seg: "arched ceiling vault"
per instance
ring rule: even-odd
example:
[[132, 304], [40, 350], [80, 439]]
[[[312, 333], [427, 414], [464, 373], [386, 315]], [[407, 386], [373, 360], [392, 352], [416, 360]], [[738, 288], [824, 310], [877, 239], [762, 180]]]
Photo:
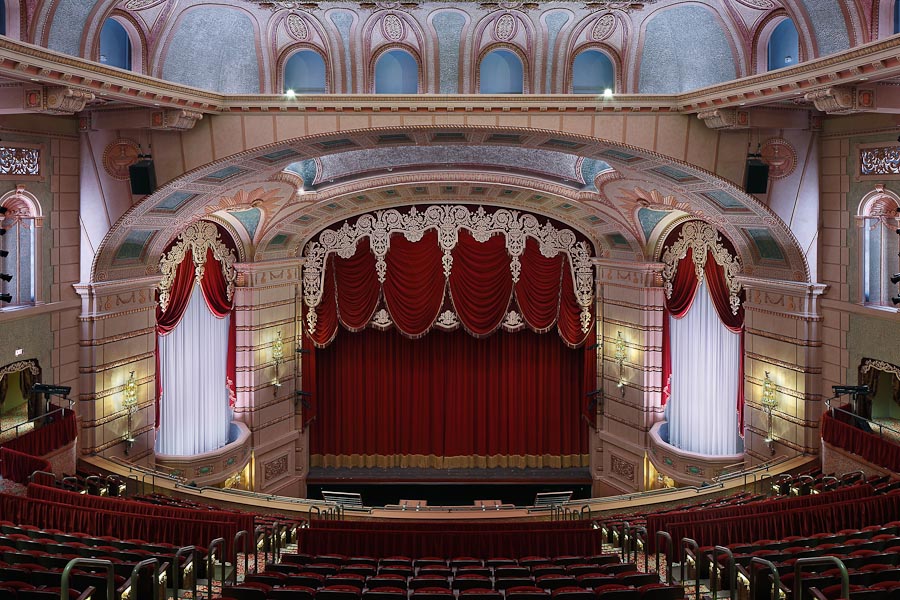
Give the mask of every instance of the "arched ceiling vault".
[[478, 127], [403, 127], [350, 131], [297, 138], [253, 149], [200, 167], [171, 182], [130, 209], [108, 233], [95, 257], [92, 280], [99, 282], [155, 273], [161, 252], [178, 232], [199, 218], [214, 218], [228, 224], [241, 237], [243, 261], [260, 261], [297, 257], [308, 240], [326, 227], [370, 210], [411, 204], [458, 203], [504, 206], [554, 218], [583, 233], [593, 242], [596, 254], [618, 260], [656, 260], [656, 240], [669, 224], [688, 215], [713, 223], [736, 246], [748, 275], [805, 282], [810, 275], [801, 250], [787, 226], [763, 204], [730, 183], [702, 169], [643, 149], [618, 143], [545, 130]]

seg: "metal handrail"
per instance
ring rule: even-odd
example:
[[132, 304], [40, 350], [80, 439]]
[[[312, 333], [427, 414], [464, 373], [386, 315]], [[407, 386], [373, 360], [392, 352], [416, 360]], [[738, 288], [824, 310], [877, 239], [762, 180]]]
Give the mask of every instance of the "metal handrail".
[[638, 560], [640, 547], [643, 547], [644, 551], [644, 560], [645, 568], [649, 571], [648, 557], [649, 550], [646, 543], [647, 529], [642, 526], [633, 526], [631, 528], [633, 544], [633, 563], [638, 564]]
[[61, 576], [60, 595], [61, 600], [69, 600], [70, 582], [71, 572], [77, 565], [83, 565], [97, 567], [103, 567], [106, 572], [106, 594], [107, 600], [115, 600], [116, 591], [115, 588], [115, 576], [113, 563], [109, 560], [86, 558], [75, 558], [67, 563]]
[[734, 556], [732, 550], [724, 546], [716, 545], [713, 549], [712, 560], [710, 566], [710, 576], [711, 596], [714, 600], [717, 596], [718, 578], [720, 570], [718, 557], [720, 552], [725, 554], [728, 559], [728, 566], [727, 570], [730, 592], [734, 595], [736, 588], [736, 569]]
[[628, 552], [628, 532], [630, 525], [628, 521], [623, 521], [620, 523], [621, 527], [620, 543], [621, 551], [621, 559], [623, 562], [627, 562], [626, 556]]
[[28, 478], [28, 483], [33, 483], [34, 478], [37, 474], [50, 476], [55, 482], [57, 476], [53, 473], [39, 470], [36, 470], [31, 473]]
[[238, 583], [237, 578], [238, 550], [238, 545], [239, 541], [243, 541], [244, 565], [244, 569], [245, 577], [249, 572], [249, 563], [248, 540], [249, 533], [245, 530], [241, 530], [236, 533], [234, 538], [233, 559], [233, 563], [234, 567], [233, 572], [233, 582], [235, 586]]
[[49, 412], [15, 425], [10, 426], [4, 429], [0, 429], [0, 435], [5, 433], [14, 429], [16, 430], [16, 437], [19, 437], [18, 428], [44, 419], [58, 412], [63, 412], [67, 410], [71, 410], [71, 405], [70, 408], [59, 407]]
[[878, 434], [880, 438], [884, 438], [883, 431], [885, 429], [899, 436], [900, 436], [900, 431], [873, 421], [867, 418], [841, 408], [831, 407], [830, 411], [838, 411], [849, 415], [855, 419], [865, 420], [870, 426], [877, 426], [879, 430]]
[[667, 582], [668, 586], [673, 584], [673, 570], [672, 559], [673, 541], [671, 536], [667, 531], [658, 530], [656, 533], [656, 567], [658, 574], [660, 571], [660, 539], [666, 540], [666, 552]]
[[138, 579], [141, 571], [147, 566], [153, 566], [152, 579], [152, 598], [155, 600], [160, 597], [158, 593], [159, 587], [159, 562], [157, 558], [147, 558], [137, 563], [134, 567], [130, 578], [133, 597], [137, 600], [138, 596]]
[[696, 600], [700, 600], [700, 577], [699, 554], [699, 544], [693, 539], [685, 537], [681, 541], [681, 580], [682, 586], [685, 582], [685, 569], [688, 547], [692, 552], [694, 557], [695, 573], [695, 580]]
[[[214, 558], [215, 550], [223, 546], [225, 542], [224, 538], [216, 538], [208, 545], [208, 553], [206, 558], [207, 562], [207, 576], [208, 600], [212, 600], [214, 575]], [[220, 581], [221, 585], [224, 589], [225, 578], [224, 571], [224, 561], [223, 564], [223, 571]]]
[[795, 588], [793, 596], [795, 600], [802, 600], [802, 586], [801, 575], [802, 567], [807, 565], [824, 564], [829, 563], [833, 564], [840, 570], [841, 582], [841, 593], [840, 598], [849, 598], [849, 575], [846, 567], [842, 561], [834, 556], [819, 556], [798, 559], [794, 564], [794, 584]]
[[265, 525], [261, 525], [254, 528], [254, 543], [256, 550], [256, 557], [258, 561], [259, 543], [261, 536], [263, 540], [263, 546], [264, 564], [268, 564], [268, 549], [269, 543], [267, 537], [267, 529]]
[[750, 561], [750, 570], [749, 595], [751, 599], [756, 598], [756, 586], [761, 569], [753, 569], [754, 565], [757, 564], [769, 568], [773, 577], [773, 592], [772, 596], [773, 600], [778, 600], [780, 596], [781, 581], [777, 566], [771, 561], [758, 557], [752, 557]]
[[194, 576], [192, 579], [192, 598], [197, 598], [197, 579], [198, 553], [196, 547], [192, 545], [179, 548], [174, 555], [173, 574], [173, 595], [177, 598], [182, 583], [181, 572], [181, 557], [189, 553], [191, 554], [191, 567], [194, 571]]

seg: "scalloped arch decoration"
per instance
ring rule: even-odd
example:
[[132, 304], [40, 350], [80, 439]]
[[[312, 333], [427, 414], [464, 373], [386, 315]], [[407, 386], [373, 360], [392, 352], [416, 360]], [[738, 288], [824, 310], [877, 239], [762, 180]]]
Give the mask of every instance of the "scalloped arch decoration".
[[737, 314], [740, 307], [739, 295], [742, 287], [737, 278], [742, 269], [739, 259], [732, 256], [722, 243], [720, 235], [716, 229], [705, 223], [698, 221], [690, 221], [684, 225], [678, 240], [664, 251], [662, 258], [664, 265], [662, 273], [666, 297], [671, 298], [673, 291], [673, 282], [680, 260], [684, 259], [688, 250], [692, 250], [692, 258], [697, 279], [702, 282], [704, 278], [704, 270], [708, 255], [712, 255], [717, 264], [723, 267], [725, 280], [729, 290], [729, 301], [733, 314]]
[[326, 229], [320, 233], [317, 240], [310, 241], [304, 250], [303, 283], [304, 304], [309, 308], [306, 326], [313, 333], [317, 323], [316, 307], [321, 303], [324, 288], [325, 266], [328, 255], [334, 253], [343, 258], [350, 258], [355, 252], [358, 241], [367, 237], [376, 259], [376, 270], [379, 282], [384, 283], [387, 271], [386, 257], [392, 234], [399, 233], [412, 242], [420, 241], [427, 230], [436, 228], [441, 249], [445, 277], [449, 277], [453, 262], [452, 251], [456, 246], [460, 229], [468, 229], [477, 241], [484, 242], [496, 233], [505, 236], [507, 250], [512, 259], [510, 265], [513, 282], [517, 281], [521, 272], [520, 257], [524, 251], [527, 236], [538, 241], [542, 255], [552, 257], [561, 252], [567, 254], [572, 271], [576, 298], [581, 309], [580, 318], [582, 329], [586, 334], [592, 319], [590, 310], [593, 303], [594, 275], [588, 245], [578, 239], [571, 229], [558, 229], [548, 222], [541, 226], [537, 217], [532, 214], [501, 208], [489, 214], [480, 206], [475, 211], [464, 205], [432, 205], [420, 211], [414, 205], [405, 215], [394, 208], [361, 215], [353, 225], [346, 223], [338, 230]]
[[168, 253], [163, 254], [159, 262], [159, 269], [162, 274], [162, 278], [159, 284], [159, 303], [162, 310], [167, 309], [178, 266], [184, 259], [187, 251], [191, 250], [195, 276], [195, 284], [199, 284], [204, 273], [207, 250], [212, 250], [214, 258], [219, 261], [226, 283], [226, 294], [229, 300], [233, 297], [236, 274], [234, 266], [236, 259], [233, 251], [223, 242], [216, 226], [211, 222], [200, 221], [189, 226], [178, 237], [176, 242]]

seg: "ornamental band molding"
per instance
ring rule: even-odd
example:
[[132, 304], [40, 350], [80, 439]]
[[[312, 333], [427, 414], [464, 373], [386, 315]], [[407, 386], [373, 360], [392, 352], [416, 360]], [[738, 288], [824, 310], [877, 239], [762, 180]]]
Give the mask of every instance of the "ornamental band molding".
[[[549, 221], [542, 226], [533, 214], [500, 208], [489, 214], [481, 206], [474, 210], [462, 205], [432, 205], [422, 210], [412, 207], [406, 215], [395, 209], [362, 214], [353, 225], [346, 223], [338, 230], [326, 229], [320, 233], [317, 240], [310, 241], [304, 250], [303, 285], [304, 303], [309, 309], [307, 313], [307, 327], [310, 333], [315, 331], [317, 320], [316, 307], [321, 303], [324, 287], [325, 265], [328, 256], [333, 253], [344, 259], [354, 256], [359, 239], [369, 238], [371, 250], [376, 257], [376, 271], [379, 282], [383, 284], [386, 278], [387, 266], [385, 258], [390, 246], [390, 236], [395, 233], [401, 234], [410, 242], [419, 242], [427, 230], [436, 229], [439, 245], [443, 253], [442, 260], [445, 278], [449, 278], [453, 262], [452, 252], [457, 243], [460, 229], [467, 229], [476, 241], [483, 243], [496, 234], [504, 234], [507, 251], [511, 258], [510, 267], [513, 283], [517, 283], [521, 272], [520, 258], [524, 251], [527, 236], [536, 239], [543, 257], [552, 258], [562, 251], [569, 257], [577, 302], [581, 308], [580, 319], [582, 331], [587, 334], [592, 321], [590, 310], [593, 304], [594, 276], [588, 244], [578, 240], [574, 232], [568, 229], [557, 229]], [[455, 327], [447, 320], [439, 324], [447, 327]]]
[[224, 244], [215, 225], [209, 222], [201, 221], [188, 226], [178, 237], [176, 243], [169, 252], [160, 258], [159, 267], [162, 274], [162, 279], [159, 284], [159, 305], [164, 312], [167, 308], [178, 266], [184, 259], [187, 252], [191, 250], [195, 274], [195, 285], [200, 283], [204, 273], [207, 250], [211, 250], [215, 259], [219, 261], [226, 283], [226, 295], [230, 301], [233, 296], [236, 274], [234, 266], [236, 259], [233, 251]]
[[690, 221], [684, 225], [678, 240], [664, 251], [662, 258], [664, 265], [662, 273], [666, 297], [671, 298], [673, 291], [673, 282], [680, 260], [684, 258], [690, 248], [697, 278], [701, 284], [704, 279], [704, 270], [709, 252], [717, 263], [723, 268], [725, 280], [729, 290], [729, 301], [733, 314], [737, 314], [740, 306], [739, 296], [742, 286], [737, 277], [742, 269], [739, 259], [731, 255], [721, 242], [721, 238], [717, 230], [705, 223], [698, 221]]

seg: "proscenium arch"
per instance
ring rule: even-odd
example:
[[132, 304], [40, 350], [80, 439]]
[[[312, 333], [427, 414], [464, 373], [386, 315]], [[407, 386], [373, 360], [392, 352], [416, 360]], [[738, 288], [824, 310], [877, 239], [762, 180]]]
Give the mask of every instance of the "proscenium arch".
[[[104, 237], [92, 266], [91, 281], [98, 282], [150, 274], [169, 236], [168, 231], [180, 231], [191, 222], [206, 214], [204, 210], [228, 187], [275, 177], [289, 164], [352, 150], [377, 147], [380, 140], [389, 139], [394, 147], [437, 145], [438, 133], [452, 131], [466, 138], [469, 143], [484, 143], [492, 135], [517, 136], [517, 147], [550, 148], [560, 153], [607, 162], [625, 178], [649, 186], [657, 186], [684, 201], [690, 213], [711, 223], [735, 241], [745, 267], [758, 276], [774, 279], [809, 282], [809, 271], [802, 250], [788, 227], [767, 207], [735, 185], [706, 170], [652, 151], [617, 142], [541, 129], [500, 127], [456, 126], [438, 127], [430, 125], [363, 129], [298, 137], [247, 150], [192, 170], [166, 184], [127, 211]], [[141, 264], [115, 265], [115, 253], [130, 232], [152, 231]], [[779, 265], [756, 263], [746, 230], [754, 230], [771, 238], [784, 253]], [[576, 198], [598, 216], [602, 214], [597, 207], [603, 204], [612, 205], [616, 201], [593, 192]], [[712, 198], [723, 195], [740, 206], [739, 217], [732, 216], [733, 211], [718, 209]], [[177, 192], [186, 198], [176, 211], [153, 210]], [[210, 175], [222, 173], [226, 168], [229, 173], [227, 184], [210, 191], [210, 183], [226, 183]], [[359, 207], [342, 215], [334, 215], [336, 220], [366, 211], [367, 207]], [[405, 173], [386, 173], [387, 180]], [[324, 194], [327, 186], [315, 194]], [[478, 173], [477, 165], [469, 172]]]

